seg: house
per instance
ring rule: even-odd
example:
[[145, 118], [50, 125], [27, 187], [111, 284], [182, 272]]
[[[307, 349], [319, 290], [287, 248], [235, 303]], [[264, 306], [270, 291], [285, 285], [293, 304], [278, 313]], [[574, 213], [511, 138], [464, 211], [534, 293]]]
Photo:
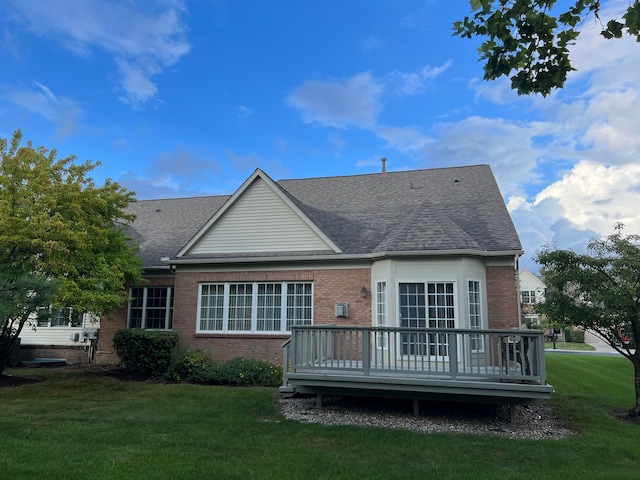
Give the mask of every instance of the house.
[[519, 270], [519, 283], [521, 307], [522, 323], [530, 326], [533, 328], [540, 328], [540, 315], [533, 309], [536, 303], [544, 302], [546, 287], [542, 277], [535, 275], [526, 269]]
[[231, 195], [138, 201], [129, 208], [136, 216], [130, 234], [139, 244], [145, 270], [146, 284], [131, 287], [132, 302], [113, 313], [111, 320], [102, 319], [96, 359], [104, 363], [117, 361], [111, 342], [115, 331], [126, 327], [177, 331], [183, 348], [204, 350], [219, 361], [241, 356], [282, 363], [283, 344], [296, 326], [333, 325], [348, 327], [428, 327], [470, 329], [507, 329], [519, 326], [517, 263], [523, 249], [489, 165], [392, 172], [386, 172], [383, 164], [382, 172], [374, 174], [274, 181], [259, 168]]
[[49, 318], [45, 319], [32, 318], [25, 324], [21, 333], [18, 354], [20, 360], [23, 364], [34, 363], [46, 363], [51, 360], [57, 360], [72, 364], [89, 363], [94, 360], [95, 350], [100, 323], [100, 319], [88, 313], [77, 313], [68, 308], [64, 308], [53, 312]]

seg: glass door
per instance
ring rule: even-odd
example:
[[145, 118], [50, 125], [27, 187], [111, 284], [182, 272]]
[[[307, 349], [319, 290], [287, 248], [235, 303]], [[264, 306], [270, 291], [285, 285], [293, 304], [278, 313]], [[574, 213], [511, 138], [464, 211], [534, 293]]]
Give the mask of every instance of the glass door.
[[[399, 283], [400, 326], [414, 328], [455, 328], [455, 295], [453, 282], [429, 282], [425, 283]], [[401, 354], [406, 355], [427, 355], [439, 360], [447, 360], [449, 355], [448, 334], [417, 333], [405, 333], [401, 335]]]

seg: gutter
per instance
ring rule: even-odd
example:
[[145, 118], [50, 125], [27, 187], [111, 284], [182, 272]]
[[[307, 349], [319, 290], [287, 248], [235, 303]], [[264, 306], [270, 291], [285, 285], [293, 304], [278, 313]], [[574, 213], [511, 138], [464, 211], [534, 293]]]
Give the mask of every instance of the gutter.
[[462, 250], [438, 250], [377, 252], [366, 254], [337, 254], [302, 256], [298, 255], [275, 256], [199, 258], [164, 258], [160, 259], [170, 267], [174, 265], [215, 264], [250, 263], [272, 263], [295, 262], [306, 262], [358, 260], [374, 261], [389, 258], [434, 257], [457, 256], [470, 256], [488, 258], [509, 256], [518, 257], [524, 254], [523, 250], [483, 251], [469, 249]]

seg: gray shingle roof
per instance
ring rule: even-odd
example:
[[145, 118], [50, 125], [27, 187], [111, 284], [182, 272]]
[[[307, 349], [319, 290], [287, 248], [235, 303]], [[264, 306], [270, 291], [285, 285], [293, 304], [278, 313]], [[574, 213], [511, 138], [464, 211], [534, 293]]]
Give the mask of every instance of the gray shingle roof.
[[[276, 182], [298, 207], [348, 255], [399, 252], [469, 250], [480, 252], [519, 252], [522, 247], [489, 165], [473, 166], [394, 172], [385, 175], [377, 174], [286, 180]], [[141, 201], [135, 203], [130, 210], [138, 216], [132, 227], [133, 238], [139, 242], [145, 266], [160, 266], [160, 257], [172, 257], [190, 240], [229, 197], [225, 196]], [[287, 255], [282, 252], [274, 255]]]

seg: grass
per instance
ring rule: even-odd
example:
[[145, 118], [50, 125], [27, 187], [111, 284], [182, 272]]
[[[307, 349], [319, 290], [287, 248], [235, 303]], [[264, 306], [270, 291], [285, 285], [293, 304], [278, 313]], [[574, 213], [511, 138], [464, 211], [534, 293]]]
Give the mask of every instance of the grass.
[[[597, 349], [591, 345], [585, 343], [565, 342], [561, 342], [560, 341], [556, 342], [556, 349], [566, 350], [585, 351], [594, 351]], [[545, 349], [553, 350], [553, 342], [545, 342]]]
[[612, 413], [630, 408], [633, 402], [631, 362], [621, 357], [580, 355], [548, 355], [547, 360], [549, 381], [557, 389], [551, 401], [556, 411], [577, 434], [560, 440], [513, 440], [493, 435], [427, 434], [367, 427], [311, 425], [285, 420], [279, 415], [276, 389], [219, 387], [124, 381], [87, 370], [23, 370], [5, 372], [40, 378], [41, 382], [0, 390], [0, 479], [187, 479], [234, 478], [285, 479], [407, 479], [430, 478], [573, 479], [596, 478], [636, 479], [640, 470], [640, 427], [616, 419]]

